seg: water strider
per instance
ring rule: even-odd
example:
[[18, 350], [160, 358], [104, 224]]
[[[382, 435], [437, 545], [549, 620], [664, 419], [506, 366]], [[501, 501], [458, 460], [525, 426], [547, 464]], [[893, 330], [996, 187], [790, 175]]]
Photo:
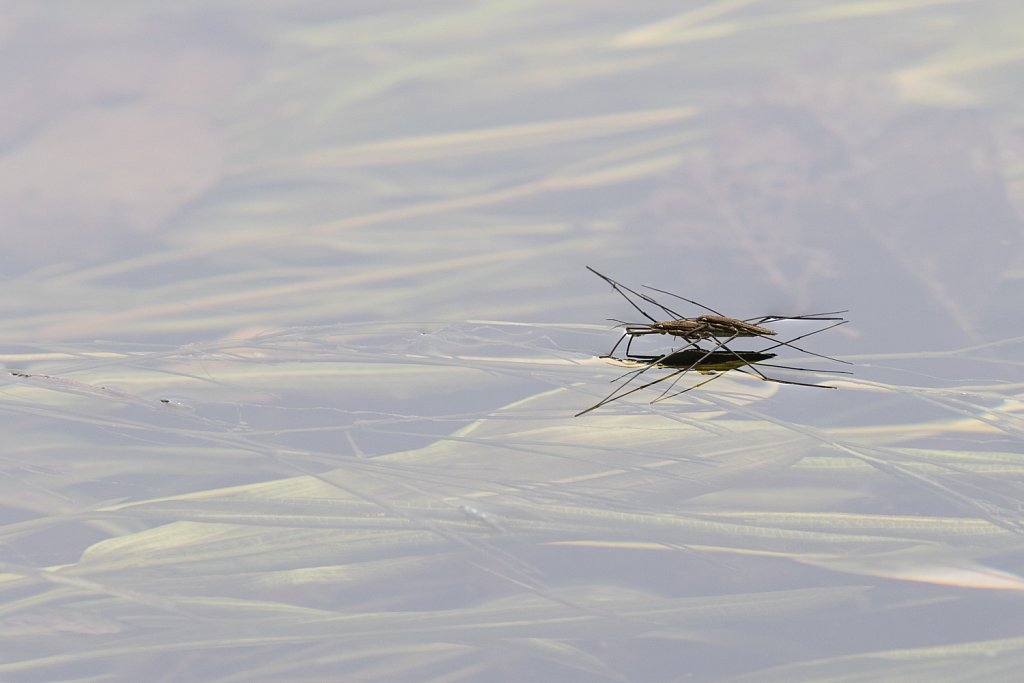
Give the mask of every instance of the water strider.
[[[769, 315], [748, 319], [732, 318], [687, 298], [652, 287], [646, 288], [686, 301], [712, 313], [690, 318], [686, 317], [646, 295], [617, 282], [588, 266], [589, 270], [607, 282], [651, 323], [620, 323], [626, 330], [605, 357], [640, 366], [616, 379], [623, 383], [602, 400], [576, 415], [581, 415], [640, 390], [671, 380], [670, 384], [652, 403], [670, 398], [704, 385], [732, 369], [768, 382], [823, 388], [835, 387], [772, 378], [757, 369], [756, 365], [799, 371], [810, 371], [806, 368], [772, 365], [763, 362], [775, 357], [771, 350], [784, 346], [818, 357], [843, 363], [850, 363], [798, 347], [793, 342], [846, 323], [839, 315], [847, 311], [839, 311], [796, 316]], [[683, 339], [688, 343], [683, 347], [658, 356], [641, 356], [630, 352], [631, 343], [636, 336], [663, 334]], [[778, 333], [763, 324], [785, 320], [836, 321], [826, 327], [783, 341], [771, 339]], [[763, 338], [774, 343], [761, 351], [736, 351], [727, 345], [736, 338]], [[714, 376], [688, 388], [672, 392], [679, 380], [690, 371]], [[675, 370], [659, 378], [631, 388], [626, 387], [652, 367]], [[644, 310], [627, 292], [673, 316], [672, 320], [659, 321]], [[626, 359], [616, 359], [613, 354], [623, 340], [627, 338]], [[714, 347], [708, 350], [700, 346], [700, 341], [714, 341]], [[842, 371], [827, 371], [832, 373], [849, 374]]]
[[[823, 331], [847, 322], [840, 315], [847, 311], [837, 311], [796, 316], [769, 315], [747, 319], [739, 319], [728, 316], [695, 301], [667, 291], [652, 287], [646, 288], [680, 299], [711, 313], [690, 318], [664, 305], [650, 296], [632, 289], [587, 266], [590, 271], [605, 281], [642, 315], [650, 321], [649, 323], [620, 323], [625, 329], [624, 334], [606, 355], [612, 357], [623, 339], [627, 339], [626, 356], [630, 356], [631, 343], [635, 337], [658, 334], [665, 334], [681, 338], [689, 342], [688, 347], [700, 348], [697, 341], [726, 339], [722, 346], [736, 338], [767, 337], [774, 336], [778, 333], [763, 324], [787, 320], [824, 321], [838, 321], [834, 324], [819, 331]], [[630, 294], [660, 309], [674, 318], [659, 322], [631, 298]], [[786, 342], [778, 342], [775, 346], [788, 346], [804, 353], [840, 362], [844, 362], [790, 345], [795, 339]]]

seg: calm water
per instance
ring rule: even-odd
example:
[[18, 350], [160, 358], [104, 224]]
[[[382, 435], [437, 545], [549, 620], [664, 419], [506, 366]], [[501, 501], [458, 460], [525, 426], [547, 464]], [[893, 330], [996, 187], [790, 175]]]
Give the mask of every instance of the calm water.
[[[3, 468], [0, 678], [6, 681], [589, 680], [1016, 680], [1024, 655], [1020, 610], [1024, 487], [1020, 299], [1022, 272], [1021, 12], [1012, 2], [706, 3], [680, 12], [678, 2], [317, 4], [313, 3], [10, 3], [0, 23], [0, 209], [3, 304]], [[799, 341], [802, 348], [855, 363], [852, 376], [828, 374], [844, 365], [783, 348], [769, 377], [837, 386], [837, 390], [781, 385], [731, 373], [685, 395], [654, 402], [666, 382], [574, 419], [612, 390], [625, 369], [598, 358], [616, 342], [615, 320], [645, 322], [587, 264], [634, 288], [652, 284], [740, 318], [849, 309], [849, 324]], [[809, 333], [809, 323], [778, 322], [782, 340]], [[636, 348], [656, 354], [670, 339], [640, 339]], [[704, 311], [657, 293], [690, 317]], [[757, 338], [733, 346], [757, 352], [770, 344]]]

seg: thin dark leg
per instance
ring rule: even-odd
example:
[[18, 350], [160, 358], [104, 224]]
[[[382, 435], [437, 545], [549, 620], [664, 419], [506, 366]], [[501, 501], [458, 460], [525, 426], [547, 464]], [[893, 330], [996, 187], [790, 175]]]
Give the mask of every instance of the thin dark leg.
[[645, 285], [646, 288], [665, 294], [687, 302], [705, 310], [720, 316], [727, 317], [723, 313], [692, 300], [673, 293], [668, 291]]
[[794, 316], [789, 316], [769, 315], [756, 318], [746, 319], [745, 322], [751, 322], [758, 325], [765, 323], [787, 320], [835, 321], [836, 320], [845, 320], [841, 317], [832, 317], [848, 312], [848, 310], [841, 310], [843, 311], [826, 312]]
[[625, 338], [629, 337], [630, 341], [627, 342], [627, 347], [626, 352], [628, 356], [629, 350], [629, 345], [632, 339], [632, 335], [627, 334], [629, 333], [624, 333], [615, 344], [608, 353], [604, 355], [607, 357], [613, 357], [615, 351], [619, 346]]
[[[728, 343], [736, 339], [735, 335], [724, 341], [715, 339], [716, 343], [715, 347], [708, 351], [700, 358], [684, 369], [682, 374], [674, 380], [670, 386], [663, 391], [661, 395], [652, 402], [653, 403], [662, 399], [666, 394], [672, 390], [685, 373], [699, 367], [701, 363], [718, 350], [723, 349], [727, 351], [740, 360], [744, 361], [738, 354], [727, 346]], [[695, 386], [701, 386], [711, 380], [708, 380]], [[690, 387], [691, 389], [696, 387]]]
[[[658, 402], [670, 399], [705, 385], [721, 377], [725, 372], [715, 372], [713, 376], [692, 386], [674, 393], [666, 395], [667, 390], [660, 395], [655, 399], [651, 401], [652, 404]], [[674, 387], [676, 382], [672, 382]]]
[[623, 387], [617, 389], [599, 402], [588, 408], [576, 414], [575, 417], [579, 417], [607, 404], [636, 392], [654, 385], [687, 371], [684, 369], [649, 382], [624, 392], [621, 391]]
[[680, 319], [685, 318], [681, 314], [666, 307], [650, 297], [634, 290], [600, 273], [589, 266], [585, 266], [593, 273], [607, 282], [616, 291], [632, 305], [636, 310], [653, 323], [659, 322], [636, 304], [625, 292], [629, 292], [635, 296], [659, 308], [675, 318]]
[[839, 363], [852, 365], [853, 363], [810, 351], [790, 343], [805, 338], [847, 323], [848, 321], [843, 320], [828, 326], [793, 338], [784, 342], [776, 341], [765, 337], [766, 340], [775, 343], [762, 351], [766, 351], [783, 346], [817, 357]]

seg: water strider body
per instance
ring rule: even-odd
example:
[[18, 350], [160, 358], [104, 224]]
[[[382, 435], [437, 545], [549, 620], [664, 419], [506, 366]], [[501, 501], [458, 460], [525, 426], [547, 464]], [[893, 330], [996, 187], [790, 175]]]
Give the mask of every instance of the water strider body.
[[684, 318], [647, 324], [628, 324], [625, 329], [626, 334], [632, 337], [654, 334], [665, 334], [679, 337], [692, 342], [709, 339], [770, 336], [777, 335], [776, 331], [750, 322], [721, 315], [702, 315], [695, 318]]

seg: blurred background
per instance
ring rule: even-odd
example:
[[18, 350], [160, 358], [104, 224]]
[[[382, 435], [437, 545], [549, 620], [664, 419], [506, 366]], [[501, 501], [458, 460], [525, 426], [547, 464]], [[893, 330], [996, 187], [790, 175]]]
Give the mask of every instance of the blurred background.
[[[0, 279], [4, 495], [0, 672], [5, 680], [740, 680], [815, 680], [842, 672], [850, 680], [1008, 680], [1021, 669], [1021, 406], [1024, 9], [1009, 0], [650, 1], [220, 2], [9, 2], [0, 18]], [[737, 317], [847, 310], [851, 323], [801, 342], [809, 349], [856, 363], [850, 378], [766, 370], [767, 375], [834, 384], [839, 391], [780, 386], [731, 375], [671, 402], [639, 393], [577, 420], [571, 416], [603, 397], [622, 370], [596, 359], [618, 338], [612, 322], [639, 315], [585, 265], [636, 288], [652, 284]], [[784, 364], [823, 370], [848, 369], [790, 351]], [[811, 328], [780, 322], [793, 337]]]
[[2, 190], [7, 340], [166, 337], [169, 317], [184, 342], [237, 331], [240, 327], [383, 319], [507, 318], [594, 323], [611, 303], [582, 265], [590, 264], [625, 282], [654, 284], [740, 315], [842, 307], [855, 311], [858, 350], [938, 348], [1016, 331], [1010, 313], [1020, 281], [1021, 136], [1017, 120], [1019, 50], [1014, 5], [996, 2], [789, 3], [711, 2], [678, 13], [663, 3], [462, 3], [373, 5], [276, 2], [255, 9], [231, 3], [179, 4], [173, 9], [147, 3], [51, 4], [11, 3], [3, 20]]

